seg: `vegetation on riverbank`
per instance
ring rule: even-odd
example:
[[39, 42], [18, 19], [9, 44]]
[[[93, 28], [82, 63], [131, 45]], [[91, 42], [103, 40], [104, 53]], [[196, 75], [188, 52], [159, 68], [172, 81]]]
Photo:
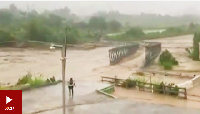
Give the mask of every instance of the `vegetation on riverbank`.
[[27, 89], [40, 87], [53, 84], [57, 84], [58, 83], [62, 81], [60, 80], [56, 80], [54, 76], [50, 78], [48, 78], [45, 80], [42, 75], [41, 75], [37, 77], [33, 76], [33, 73], [32, 75], [29, 71], [26, 75], [19, 79], [18, 78], [18, 82], [14, 85], [10, 86], [0, 86], [0, 90], [25, 90]]
[[193, 60], [199, 60], [199, 47], [200, 37], [200, 33], [196, 33], [194, 34], [193, 43], [193, 47], [192, 56]]
[[162, 66], [164, 66], [164, 69], [169, 70], [171, 70], [172, 69], [174, 65], [178, 65], [178, 61], [176, 60], [168, 50], [166, 50], [163, 52], [162, 53], [160, 56], [159, 61]]
[[[145, 81], [144, 80], [132, 79], [128, 78], [130, 79], [126, 79], [122, 84], [122, 87], [129, 88], [135, 88], [137, 87], [142, 90], [146, 88], [151, 89], [149, 90], [153, 90], [154, 93], [165, 94], [167, 93], [168, 94], [177, 96], [179, 92], [179, 90], [178, 86], [171, 87], [174, 85], [170, 84], [167, 85], [163, 82], [161, 82], [157, 83], [159, 82], [148, 83]], [[148, 86], [150, 87], [147, 87]]]
[[114, 36], [107, 36], [108, 41], [109, 40], [120, 41], [136, 41], [148, 39], [152, 39], [168, 37], [178, 36], [182, 35], [193, 34], [198, 31], [199, 31], [200, 26], [198, 25], [196, 25], [192, 23], [190, 25], [186, 26], [172, 27], [166, 28], [166, 30], [162, 32], [154, 32], [145, 34], [142, 30], [142, 29], [137, 27], [133, 28], [130, 29], [123, 34], [118, 35]]
[[[12, 3], [7, 9], [0, 9], [0, 42], [15, 41], [21, 42], [25, 42], [29, 40], [36, 41], [48, 42], [53, 43], [63, 43], [65, 37], [67, 34], [67, 43], [72, 44], [92, 42], [98, 42], [105, 34], [110, 33], [119, 33], [123, 31], [127, 31], [125, 33], [120, 35], [114, 36], [106, 36], [108, 40], [123, 41], [141, 40], [158, 38], [175, 36], [188, 34], [192, 34], [200, 28], [200, 26], [191, 22], [189, 25], [182, 23], [181, 26], [168, 27], [170, 26], [161, 27], [161, 24], [166, 24], [166, 22], [158, 24], [157, 27], [155, 27], [155, 24], [150, 25], [155, 21], [151, 19], [146, 23], [147, 21], [141, 22], [141, 26], [136, 27], [136, 25], [132, 26], [125, 22], [122, 23], [119, 18], [116, 19], [112, 16], [120, 17], [120, 18], [125, 16], [128, 20], [131, 19], [135, 24], [142, 20], [142, 16], [151, 18], [154, 16], [162, 20], [161, 16], [141, 14], [139, 21], [136, 17], [128, 16], [115, 12], [111, 12], [107, 14], [101, 13], [90, 17], [84, 20], [81, 19], [70, 11], [67, 7], [51, 11], [47, 11], [39, 13], [35, 9], [28, 12], [23, 11], [19, 9]], [[150, 26], [148, 28], [166, 28], [166, 30], [162, 32], [154, 32], [146, 34], [142, 31], [142, 27], [143, 29], [147, 29], [143, 24], [147, 25], [149, 22]], [[69, 32], [64, 28], [70, 27]], [[171, 16], [170, 19], [174, 19]], [[1, 42], [0, 45], [4, 45]], [[168, 16], [164, 18], [169, 18]]]
[[[78, 43], [93, 42], [99, 41], [99, 39], [102, 35], [103, 34], [110, 32], [119, 32], [122, 26], [119, 22], [113, 19], [114, 20], [106, 20], [103, 18], [99, 16], [91, 16], [87, 22], [80, 20], [77, 16], [70, 12], [70, 11], [67, 7], [51, 11], [47, 11], [40, 13], [35, 10], [32, 10], [27, 12], [19, 9], [13, 4], [12, 4], [6, 9], [0, 9], [0, 42], [15, 41], [26, 42], [27, 40], [58, 43], [63, 43], [65, 36], [67, 36], [67, 43], [72, 44]], [[70, 29], [65, 30], [66, 27]]]

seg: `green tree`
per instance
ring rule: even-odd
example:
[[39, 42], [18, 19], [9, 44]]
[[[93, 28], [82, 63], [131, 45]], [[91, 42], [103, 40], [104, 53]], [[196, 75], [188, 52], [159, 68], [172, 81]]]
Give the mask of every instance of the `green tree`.
[[199, 60], [199, 47], [200, 37], [200, 33], [196, 33], [194, 34], [193, 43], [193, 52], [192, 57], [193, 55], [193, 60]]
[[81, 29], [88, 29], [88, 24], [84, 22], [78, 22], [76, 23], [75, 24], [74, 22], [73, 27]]
[[27, 27], [26, 31], [27, 29], [26, 37], [31, 40], [39, 40], [41, 39], [37, 37], [39, 37], [38, 33], [39, 35], [39, 29], [36, 27], [38, 26], [36, 21], [34, 20], [32, 20], [32, 21], [28, 23]]
[[0, 12], [0, 25], [5, 27], [10, 25], [10, 24], [13, 20], [13, 16], [11, 12], [9, 12], [9, 10], [4, 9], [6, 10], [1, 9]]
[[27, 23], [27, 24], [25, 28], [26, 31], [25, 36], [26, 38], [30, 40], [43, 41], [48, 41], [46, 42], [50, 41], [54, 41], [52, 39], [52, 35], [53, 31], [51, 31], [50, 26], [49, 28], [46, 24], [45, 26], [45, 23], [42, 23], [42, 20], [35, 18], [31, 20]]
[[65, 33], [67, 36], [67, 42], [73, 44], [78, 42], [78, 38], [80, 38], [80, 32], [78, 31], [79, 30], [73, 27], [70, 27], [70, 31], [66, 31], [66, 33]]
[[100, 32], [106, 30], [106, 23], [104, 19], [102, 18], [91, 19], [90, 24], [89, 23], [77, 21], [76, 16], [77, 15], [72, 14], [68, 8], [66, 6], [64, 9], [60, 9], [52, 11], [46, 11], [43, 13], [39, 13], [35, 10], [28, 11], [22, 11], [18, 9], [17, 8], [14, 4], [12, 4], [6, 9], [0, 9], [0, 41], [8, 41], [12, 40], [23, 41], [31, 40], [38, 41], [50, 42], [63, 43], [63, 39], [65, 38], [65, 33], [64, 29], [66, 25], [68, 25], [72, 26], [71, 29], [70, 33], [68, 35], [68, 43], [90, 42], [98, 39], [100, 35]]
[[122, 24], [121, 26], [121, 23], [115, 20], [112, 20], [107, 23], [108, 25], [108, 27], [109, 31], [114, 32], [118, 32], [121, 28]]
[[145, 35], [143, 31], [141, 30], [143, 29], [137, 28], [132, 28], [125, 33], [130, 36], [139, 37], [139, 38]]
[[106, 28], [106, 23], [105, 19], [101, 17], [97, 17], [93, 16], [94, 17], [91, 17], [89, 21], [89, 25], [90, 29], [97, 30], [95, 31], [100, 31], [102, 34], [103, 30], [107, 29]]
[[190, 23], [189, 25], [189, 29], [192, 30], [196, 29], [195, 28], [195, 24], [194, 23]]
[[45, 19], [47, 25], [48, 23], [48, 26], [57, 27], [61, 27], [62, 23], [62, 20], [63, 22], [64, 18], [62, 18], [53, 14], [49, 14], [48, 19]]
[[8, 32], [1, 30], [0, 31], [0, 42], [12, 41], [13, 40], [9, 32]]

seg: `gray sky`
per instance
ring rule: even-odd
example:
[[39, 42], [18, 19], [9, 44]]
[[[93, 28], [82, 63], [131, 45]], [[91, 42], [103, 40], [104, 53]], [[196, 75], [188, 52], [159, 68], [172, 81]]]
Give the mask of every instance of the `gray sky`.
[[105, 1], [98, 2], [92, 1], [88, 2], [84, 1], [79, 2], [75, 1], [76, 2], [68, 1], [64, 1], [58, 2], [54, 1], [50, 2], [45, 1], [41, 2], [37, 1], [33, 2], [27, 1], [29, 2], [22, 1], [24, 2], [16, 1], [13, 2], [11, 1], [6, 2], [0, 1], [0, 8], [5, 8], [9, 6], [9, 4], [13, 3], [20, 9], [26, 10], [27, 6], [28, 3], [30, 8], [31, 9], [35, 9], [38, 11], [44, 11], [45, 9], [50, 10], [61, 8], [65, 7], [66, 6], [74, 13], [80, 16], [83, 16], [90, 15], [98, 11], [102, 11], [117, 10], [121, 13], [130, 14], [139, 14], [142, 12], [146, 13], [165, 14], [173, 15], [192, 14], [196, 14], [200, 15], [200, 1], [196, 1], [190, 2], [189, 1], [185, 2], [177, 1], [178, 2], [168, 1], [170, 2], [164, 1], [155, 2], [151, 1], [146, 2], [132, 1], [128, 1], [126, 2], [122, 1], [118, 2], [112, 1], [107, 2]]

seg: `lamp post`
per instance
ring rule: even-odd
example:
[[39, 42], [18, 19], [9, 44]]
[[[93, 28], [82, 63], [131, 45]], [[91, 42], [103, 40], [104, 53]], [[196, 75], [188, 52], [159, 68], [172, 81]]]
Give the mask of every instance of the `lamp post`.
[[[63, 110], [63, 114], [65, 114], [66, 110], [65, 112], [65, 105], [66, 107], [65, 100], [66, 102], [65, 98], [66, 100], [65, 87], [65, 74], [66, 60], [66, 54], [67, 44], [66, 39], [67, 41], [67, 36], [65, 33], [65, 40], [63, 45], [55, 45], [53, 43], [50, 47], [50, 49], [61, 48], [61, 54], [62, 68], [62, 94], [63, 100], [62, 98]], [[66, 28], [67, 32], [67, 34], [70, 29], [68, 28]]]

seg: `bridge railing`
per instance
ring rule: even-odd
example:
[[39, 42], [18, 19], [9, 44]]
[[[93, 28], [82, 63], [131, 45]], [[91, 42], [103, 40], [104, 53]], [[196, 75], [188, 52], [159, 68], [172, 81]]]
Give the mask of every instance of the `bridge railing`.
[[[144, 82], [139, 81], [135, 80], [136, 85], [134, 86], [138, 87], [139, 90], [142, 91], [155, 92], [165, 94], [175, 95], [179, 97], [180, 98], [188, 99], [187, 98], [187, 92], [186, 88], [181, 87], [177, 87], [165, 85], [162, 85], [162, 87], [158, 84], [156, 84]], [[114, 78], [112, 77], [110, 77], [102, 76], [101, 79], [102, 82], [107, 82], [117, 85], [121, 86], [125, 81], [125, 79], [120, 79], [115, 76]]]
[[130, 43], [128, 44], [127, 44], [123, 46], [118, 47], [110, 49], [109, 52], [110, 65], [114, 65], [118, 63], [124, 58], [129, 56], [133, 54], [137, 51], [139, 47], [139, 43]]

